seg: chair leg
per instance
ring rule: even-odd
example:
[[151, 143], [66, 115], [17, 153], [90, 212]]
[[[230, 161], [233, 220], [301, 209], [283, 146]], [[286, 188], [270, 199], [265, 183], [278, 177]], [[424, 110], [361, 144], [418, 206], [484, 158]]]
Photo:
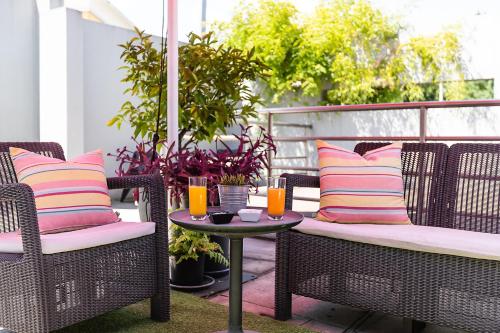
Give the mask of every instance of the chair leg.
[[277, 234], [276, 245], [276, 260], [275, 283], [275, 319], [284, 321], [292, 318], [292, 294], [289, 290], [288, 270], [289, 268], [288, 262], [289, 248], [289, 238], [287, 232], [281, 232]]
[[151, 318], [156, 321], [164, 322], [170, 320], [170, 279], [169, 266], [168, 243], [168, 231], [165, 224], [163, 224], [158, 227], [156, 234], [157, 266], [157, 274], [156, 278], [157, 282], [157, 294], [151, 298]]
[[284, 321], [288, 320], [292, 318], [292, 294], [288, 292], [283, 292], [281, 293], [276, 295], [275, 298], [275, 319], [278, 320]]
[[424, 330], [426, 326], [426, 322], [414, 320], [410, 318], [403, 318], [403, 322], [404, 332], [409, 333], [418, 333]]
[[170, 292], [158, 294], [151, 298], [151, 319], [161, 322], [165, 322], [170, 320]]

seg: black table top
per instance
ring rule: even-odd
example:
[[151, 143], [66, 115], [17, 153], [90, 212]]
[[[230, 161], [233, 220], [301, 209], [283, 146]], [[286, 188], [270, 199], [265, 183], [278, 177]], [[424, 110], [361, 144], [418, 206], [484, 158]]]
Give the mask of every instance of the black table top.
[[173, 212], [169, 215], [170, 220], [175, 224], [187, 229], [191, 230], [237, 238], [249, 237], [261, 234], [272, 233], [286, 230], [298, 224], [303, 220], [304, 216], [297, 212], [287, 210], [281, 221], [273, 221], [268, 219], [267, 213], [267, 209], [263, 209], [259, 222], [242, 222], [239, 216], [235, 215], [230, 223], [226, 224], [212, 224], [207, 216], [204, 220], [198, 221], [192, 220], [188, 210], [181, 210]]

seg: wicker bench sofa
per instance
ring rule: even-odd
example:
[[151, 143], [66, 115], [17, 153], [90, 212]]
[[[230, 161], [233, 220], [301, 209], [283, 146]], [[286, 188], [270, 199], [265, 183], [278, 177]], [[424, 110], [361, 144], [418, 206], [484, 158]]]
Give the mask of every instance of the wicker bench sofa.
[[[291, 295], [295, 294], [402, 317], [410, 330], [421, 328], [425, 322], [475, 332], [500, 332], [500, 144], [456, 144], [450, 147], [437, 143], [405, 143], [402, 152], [402, 162], [406, 204], [413, 226], [393, 226], [414, 228], [418, 234], [407, 232], [407, 236], [418, 243], [440, 238], [451, 247], [451, 251], [398, 245], [389, 239], [353, 238], [336, 229], [327, 236], [320, 231], [308, 230], [307, 223], [301, 228], [277, 234], [275, 317], [283, 321], [291, 317]], [[302, 175], [286, 174], [287, 182], [286, 207], [291, 210], [294, 187], [319, 187], [319, 177]], [[361, 154], [379, 147], [387, 143], [359, 143], [354, 150]], [[372, 228], [391, 226], [366, 226]], [[309, 228], [314, 221], [309, 221]]]

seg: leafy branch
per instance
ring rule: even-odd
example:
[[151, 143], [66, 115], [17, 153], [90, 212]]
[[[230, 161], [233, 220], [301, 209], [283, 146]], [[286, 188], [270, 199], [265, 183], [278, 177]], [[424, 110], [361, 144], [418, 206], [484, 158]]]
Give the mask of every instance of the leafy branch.
[[[211, 141], [215, 134], [226, 134], [226, 128], [240, 122], [247, 123], [248, 119], [257, 116], [256, 107], [261, 101], [260, 95], [253, 90], [252, 82], [265, 77], [266, 66], [256, 57], [252, 49], [245, 51], [218, 43], [214, 38], [214, 34], [211, 32], [201, 36], [191, 33], [188, 43], [179, 47], [179, 142], [186, 144], [207, 140]], [[156, 125], [160, 84], [160, 75], [163, 75], [163, 83], [167, 81], [165, 72], [161, 73], [160, 68], [161, 51], [156, 49], [151, 36], [136, 28], [136, 36], [119, 46], [124, 50], [121, 55], [124, 65], [119, 68], [126, 73], [122, 81], [128, 85], [124, 93], [134, 98], [123, 104], [117, 115], [108, 122], [109, 126], [121, 127], [123, 123], [129, 123], [134, 129], [134, 138], [143, 138], [147, 141], [152, 139]], [[161, 139], [165, 139], [167, 135], [166, 111], [167, 105], [167, 85], [164, 84], [161, 96], [159, 134]]]

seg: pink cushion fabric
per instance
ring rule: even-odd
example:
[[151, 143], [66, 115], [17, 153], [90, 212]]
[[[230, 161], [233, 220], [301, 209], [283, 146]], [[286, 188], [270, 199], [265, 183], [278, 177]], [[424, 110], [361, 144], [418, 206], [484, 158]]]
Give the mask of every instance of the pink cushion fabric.
[[[75, 231], [53, 234], [49, 234], [41, 235], [42, 254], [50, 254], [73, 251], [115, 243], [140, 237], [155, 233], [156, 224], [152, 222], [143, 222], [139, 223], [129, 222], [119, 222]], [[23, 248], [21, 235], [16, 232], [10, 232], [8, 233], [0, 233], [0, 253], [23, 253]]]
[[415, 225], [390, 225], [326, 223], [310, 218], [305, 218], [302, 222], [292, 229], [303, 233], [369, 244], [416, 251], [451, 255], [474, 258], [500, 261], [500, 234], [493, 234], [443, 228]]
[[319, 220], [330, 222], [345, 223], [401, 224], [410, 224], [404, 199], [404, 192], [401, 168], [401, 144], [393, 144], [367, 152], [364, 156], [343, 148], [330, 145], [322, 141], [317, 141], [320, 171], [320, 209], [318, 215]]
[[27, 184], [33, 189], [37, 211], [39, 227], [42, 234], [75, 230], [83, 228], [117, 222], [118, 218], [111, 208], [111, 203], [104, 170], [104, 162], [101, 150], [88, 153], [75, 158], [69, 162], [44, 156], [18, 148], [10, 148], [10, 152], [16, 173], [19, 182]]

